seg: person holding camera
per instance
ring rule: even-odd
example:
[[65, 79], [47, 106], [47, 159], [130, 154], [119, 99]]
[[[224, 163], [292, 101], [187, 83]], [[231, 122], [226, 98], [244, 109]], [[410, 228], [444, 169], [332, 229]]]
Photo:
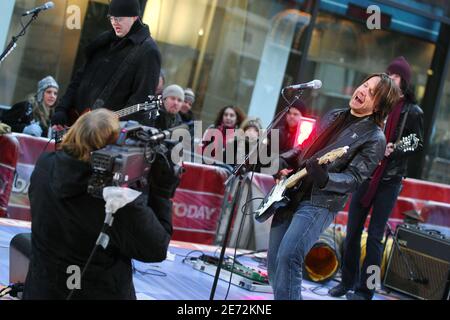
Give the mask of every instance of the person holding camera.
[[[69, 277], [74, 276], [69, 270], [82, 270], [87, 262], [104, 222], [105, 214], [105, 200], [91, 196], [87, 191], [92, 172], [90, 161], [91, 153], [115, 142], [119, 134], [120, 125], [116, 115], [111, 111], [104, 109], [97, 109], [80, 117], [65, 136], [59, 151], [43, 154], [38, 161], [30, 180], [29, 192], [32, 220], [32, 252], [24, 292], [24, 299], [65, 299], [71, 290]], [[106, 249], [98, 248], [80, 282], [81, 287], [73, 292], [73, 299], [137, 299], [132, 279], [132, 258], [145, 262], [159, 262], [165, 260], [168, 247], [172, 232], [171, 200], [179, 181], [163, 157], [158, 156], [152, 166], [150, 177], [148, 198], [141, 195], [135, 200], [117, 211], [114, 217], [114, 223], [108, 232], [110, 240]]]

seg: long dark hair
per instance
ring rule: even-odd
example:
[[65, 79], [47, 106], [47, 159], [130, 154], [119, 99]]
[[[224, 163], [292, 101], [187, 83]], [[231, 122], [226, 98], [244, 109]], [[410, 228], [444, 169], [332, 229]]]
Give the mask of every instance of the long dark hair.
[[364, 83], [370, 79], [374, 77], [379, 77], [380, 81], [375, 89], [374, 98], [374, 110], [373, 114], [374, 120], [379, 126], [382, 126], [387, 116], [392, 110], [392, 109], [399, 100], [401, 95], [400, 89], [389, 76], [385, 73], [370, 74], [362, 83]]
[[417, 104], [418, 102], [413, 89], [411, 85], [406, 82], [402, 77], [401, 79], [400, 88], [404, 96], [405, 100], [406, 103]]
[[237, 116], [236, 124], [235, 127], [238, 128], [241, 126], [242, 122], [246, 119], [246, 115], [245, 114], [241, 109], [237, 107], [232, 105], [229, 105], [222, 108], [217, 115], [217, 116], [214, 122], [214, 125], [216, 128], [222, 125], [223, 121], [223, 116], [226, 110], [229, 109], [233, 109]]

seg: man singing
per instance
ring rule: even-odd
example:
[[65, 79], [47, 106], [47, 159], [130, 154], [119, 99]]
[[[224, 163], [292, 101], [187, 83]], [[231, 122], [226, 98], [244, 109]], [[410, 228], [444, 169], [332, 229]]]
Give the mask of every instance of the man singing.
[[[312, 144], [295, 159], [296, 166], [289, 168], [296, 170], [306, 166], [308, 174], [297, 193], [290, 195], [292, 212], [286, 211], [275, 214], [271, 227], [268, 256], [268, 269], [270, 282], [273, 288], [275, 300], [302, 300], [301, 287], [304, 258], [322, 233], [332, 222], [337, 212], [343, 208], [350, 193], [357, 189], [361, 183], [369, 177], [384, 155], [386, 141], [381, 127], [386, 116], [400, 97], [399, 89], [387, 74], [372, 74], [354, 92], [349, 104], [350, 108], [332, 110], [322, 118]], [[350, 146], [347, 154], [326, 166], [318, 164], [318, 158], [333, 150], [345, 146]], [[286, 174], [283, 169], [280, 174]]]
[[[370, 266], [381, 266], [383, 247], [382, 241], [385, 228], [402, 186], [402, 180], [407, 171], [407, 161], [410, 156], [421, 151], [423, 143], [423, 111], [417, 104], [415, 96], [410, 84], [412, 75], [411, 67], [404, 57], [398, 57], [391, 62], [387, 69], [387, 73], [401, 90], [401, 98], [390, 113], [385, 126], [385, 134], [388, 144], [382, 161], [369, 179], [363, 183], [357, 191], [353, 193], [348, 214], [347, 233], [344, 245], [344, 252], [342, 266], [342, 282], [328, 292], [331, 296], [338, 297], [345, 295], [351, 300], [371, 300], [376, 290], [368, 288], [367, 281], [370, 273], [366, 272]], [[360, 269], [361, 237], [366, 219], [371, 209], [372, 211], [368, 231], [368, 236], [366, 244], [366, 255], [363, 263]], [[395, 143], [402, 138], [416, 138], [416, 146], [412, 145], [404, 150], [395, 147]], [[355, 292], [349, 292], [352, 288]]]
[[[87, 109], [105, 108], [116, 111], [148, 100], [148, 95], [154, 95], [159, 81], [161, 58], [158, 47], [150, 35], [149, 27], [141, 22], [140, 15], [140, 6], [138, 0], [112, 0], [109, 9], [108, 18], [111, 24], [112, 30], [103, 33], [86, 48], [86, 62], [83, 68], [76, 73], [60, 103], [56, 108], [52, 121], [52, 125], [65, 125], [70, 124], [69, 114], [79, 116]], [[138, 115], [129, 118], [145, 124], [148, 117], [144, 115]]]

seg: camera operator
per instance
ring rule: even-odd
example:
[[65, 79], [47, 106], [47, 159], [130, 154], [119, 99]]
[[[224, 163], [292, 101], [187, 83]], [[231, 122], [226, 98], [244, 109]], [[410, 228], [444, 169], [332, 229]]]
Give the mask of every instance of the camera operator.
[[[80, 117], [63, 139], [60, 151], [42, 154], [31, 177], [29, 192], [32, 218], [32, 254], [24, 292], [24, 299], [65, 299], [72, 288], [68, 288], [69, 278], [72, 274], [68, 271], [70, 266], [76, 266], [83, 269], [95, 244], [105, 217], [105, 200], [91, 196], [87, 191], [88, 183], [92, 170], [89, 162], [91, 152], [95, 151], [115, 142], [121, 129], [117, 118], [112, 112], [105, 109], [97, 109]], [[157, 157], [151, 169], [150, 192], [147, 204], [142, 195], [116, 212], [113, 226], [109, 230], [110, 241], [106, 249], [101, 248], [97, 250], [81, 280], [81, 288], [73, 293], [73, 299], [136, 299], [132, 276], [132, 258], [145, 262], [159, 262], [165, 259], [172, 232], [171, 198], [179, 181], [172, 173], [166, 162]]]

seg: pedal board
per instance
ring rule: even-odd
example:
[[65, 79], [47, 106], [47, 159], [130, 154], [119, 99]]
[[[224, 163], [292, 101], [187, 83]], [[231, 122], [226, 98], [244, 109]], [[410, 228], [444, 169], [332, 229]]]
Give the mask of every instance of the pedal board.
[[[231, 283], [234, 285], [252, 292], [273, 293], [272, 288], [269, 284], [257, 281], [247, 278], [235, 273], [234, 272], [231, 279]], [[217, 269], [217, 265], [209, 264], [199, 259], [191, 262], [194, 269], [205, 273], [214, 277]], [[226, 282], [230, 281], [231, 272], [225, 269], [221, 269], [220, 275], [220, 279]]]

